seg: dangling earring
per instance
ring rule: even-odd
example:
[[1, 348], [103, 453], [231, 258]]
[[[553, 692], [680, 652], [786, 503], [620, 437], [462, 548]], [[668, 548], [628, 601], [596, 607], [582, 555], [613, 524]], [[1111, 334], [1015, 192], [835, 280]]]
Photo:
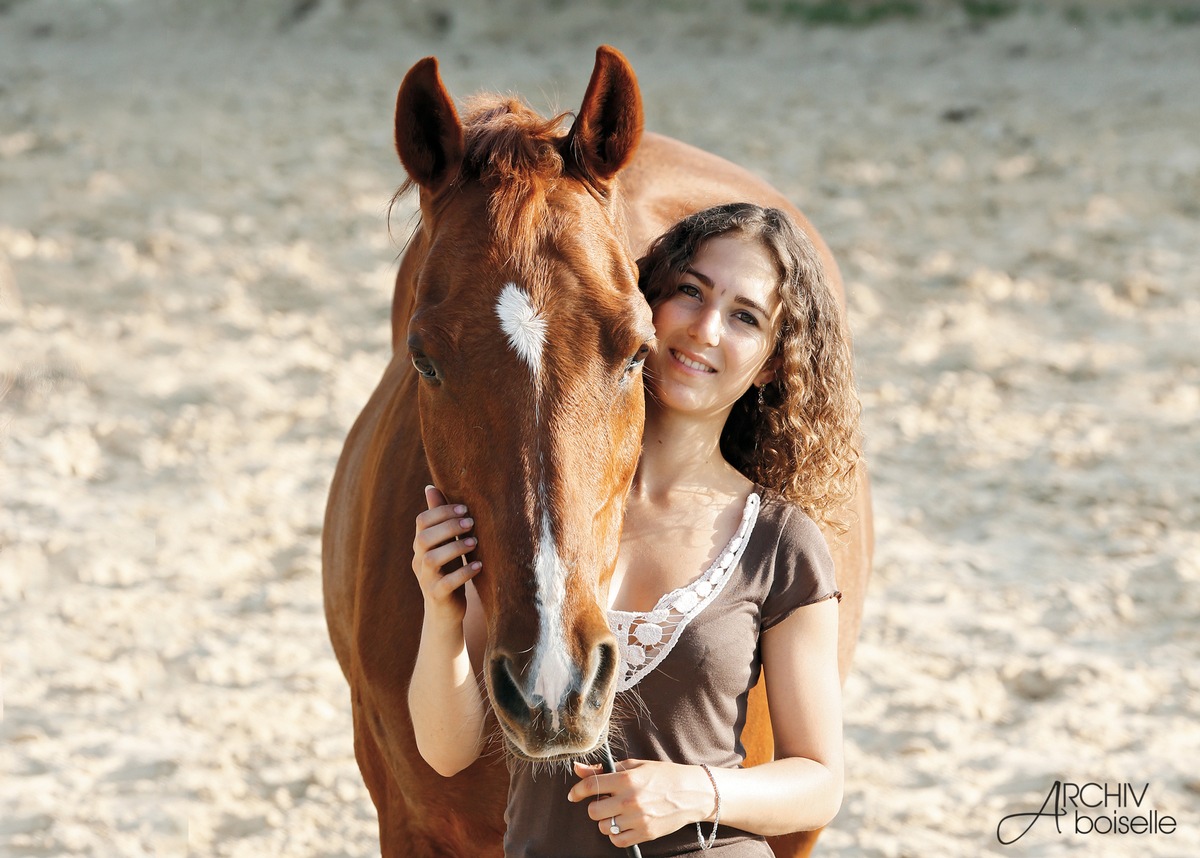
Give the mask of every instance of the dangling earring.
[[764, 390], [763, 392], [764, 385], [759, 385], [757, 389], [757, 407], [761, 410], [764, 406]]

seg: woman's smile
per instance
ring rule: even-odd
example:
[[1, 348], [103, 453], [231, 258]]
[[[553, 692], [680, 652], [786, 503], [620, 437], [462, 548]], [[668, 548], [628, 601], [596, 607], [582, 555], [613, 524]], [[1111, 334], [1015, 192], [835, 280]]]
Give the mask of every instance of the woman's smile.
[[669, 352], [674, 361], [686, 369], [701, 374], [709, 374], [716, 373], [717, 370], [697, 357], [691, 356], [677, 349], [671, 348]]

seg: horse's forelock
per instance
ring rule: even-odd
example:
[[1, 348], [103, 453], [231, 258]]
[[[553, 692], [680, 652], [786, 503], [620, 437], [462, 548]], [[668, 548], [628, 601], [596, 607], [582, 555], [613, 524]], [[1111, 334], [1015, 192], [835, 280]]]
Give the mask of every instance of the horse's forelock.
[[547, 120], [516, 97], [485, 94], [474, 97], [467, 103], [464, 124], [465, 150], [462, 179], [483, 183], [489, 189], [489, 210], [496, 228], [516, 257], [513, 261], [523, 266], [531, 261], [547, 223], [547, 195], [564, 173], [564, 161], [560, 149], [565, 133], [562, 128], [564, 113]]
[[482, 93], [467, 101], [464, 123], [464, 167], [469, 178], [483, 179], [493, 176], [504, 179], [552, 181], [562, 175], [564, 164], [560, 151], [560, 145], [565, 136], [562, 126], [566, 113], [547, 119], [516, 97]]

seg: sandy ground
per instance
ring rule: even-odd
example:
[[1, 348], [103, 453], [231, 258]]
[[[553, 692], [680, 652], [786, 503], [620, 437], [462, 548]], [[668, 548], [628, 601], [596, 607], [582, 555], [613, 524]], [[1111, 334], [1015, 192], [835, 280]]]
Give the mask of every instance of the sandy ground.
[[[1200, 855], [1200, 345], [1200, 29], [1149, 14], [1072, 16], [1052, 5], [974, 28], [955, 15], [855, 29], [806, 27], [786, 17], [675, 8], [642, 21], [624, 0], [595, 7], [525, 2], [516, 17], [490, 2], [321, 5], [287, 25], [290, 2], [206, 3], [0, 1], [0, 373], [0, 648], [4, 681], [0, 753], [0, 855], [368, 856], [377, 853], [372, 808], [353, 761], [347, 691], [326, 639], [319, 590], [319, 537], [326, 490], [341, 442], [386, 361], [390, 281], [412, 205], [384, 214], [401, 172], [390, 143], [394, 89], [413, 60], [436, 53], [454, 93], [515, 88], [544, 110], [578, 105], [598, 42], [613, 42], [632, 59], [644, 87], [648, 126], [725, 155], [767, 176], [805, 208], [838, 254], [847, 281], [877, 502], [878, 562], [855, 672], [847, 687], [848, 796], [820, 851], [826, 856]], [[1175, 834], [1084, 836], [1041, 822], [1016, 845], [1000, 847], [995, 828], [1003, 815], [1037, 809], [1054, 781], [1149, 784], [1141, 810], [1176, 817]]]

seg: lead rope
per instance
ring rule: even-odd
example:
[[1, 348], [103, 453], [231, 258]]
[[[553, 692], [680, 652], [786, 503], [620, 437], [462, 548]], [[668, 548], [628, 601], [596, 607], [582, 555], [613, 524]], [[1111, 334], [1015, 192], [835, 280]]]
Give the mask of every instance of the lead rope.
[[[602, 755], [602, 764], [606, 773], [612, 774], [616, 772], [616, 765], [607, 740], [601, 747]], [[635, 844], [628, 847], [624, 850], [627, 858], [642, 858], [638, 845]]]

